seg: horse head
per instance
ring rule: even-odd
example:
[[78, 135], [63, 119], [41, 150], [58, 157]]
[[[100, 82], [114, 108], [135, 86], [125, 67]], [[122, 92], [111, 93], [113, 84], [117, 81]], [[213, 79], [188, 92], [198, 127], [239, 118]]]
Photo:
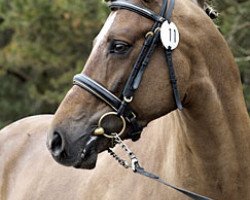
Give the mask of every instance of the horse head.
[[[111, 133], [121, 133], [121, 139], [138, 139], [141, 131], [149, 122], [166, 114], [176, 109], [178, 103], [186, 107], [189, 97], [188, 92], [192, 85], [192, 75], [191, 62], [193, 55], [190, 51], [198, 52], [196, 45], [200, 46], [200, 40], [189, 33], [204, 22], [198, 20], [199, 16], [208, 23], [212, 23], [199, 7], [191, 1], [177, 1], [172, 15], [171, 0], [168, 6], [167, 1], [157, 0], [134, 0], [133, 4], [128, 1], [108, 1], [112, 11], [99, 34], [93, 42], [93, 48], [81, 74], [76, 76], [74, 80], [74, 85], [67, 94], [55, 114], [48, 136], [47, 145], [54, 159], [64, 165], [90, 169], [95, 167], [98, 153], [105, 151], [112, 145], [112, 139], [103, 135], [110, 136]], [[166, 60], [166, 49], [159, 38], [161, 25], [166, 21], [170, 22], [170, 18], [177, 26], [181, 37], [179, 45], [173, 52]], [[175, 75], [170, 75], [170, 69], [168, 65], [173, 59]], [[189, 3], [188, 24], [183, 10], [187, 7]], [[173, 77], [178, 80], [178, 87], [173, 81]], [[174, 95], [173, 89], [177, 91], [177, 95]], [[135, 135], [131, 134], [136, 131]]]

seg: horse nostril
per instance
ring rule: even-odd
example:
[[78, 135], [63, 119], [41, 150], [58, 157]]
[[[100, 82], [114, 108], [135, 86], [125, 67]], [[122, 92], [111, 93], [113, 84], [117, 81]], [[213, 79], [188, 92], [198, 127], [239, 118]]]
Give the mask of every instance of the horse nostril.
[[53, 134], [53, 138], [51, 142], [51, 146], [50, 148], [52, 155], [57, 157], [61, 155], [61, 154], [64, 150], [64, 145], [63, 140], [61, 136], [58, 132], [56, 132]]

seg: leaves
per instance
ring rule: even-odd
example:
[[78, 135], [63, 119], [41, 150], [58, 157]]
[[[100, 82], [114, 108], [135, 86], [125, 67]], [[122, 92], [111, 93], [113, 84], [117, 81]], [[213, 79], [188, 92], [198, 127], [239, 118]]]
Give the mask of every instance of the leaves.
[[232, 50], [235, 57], [236, 61], [239, 66], [242, 75], [242, 79], [245, 97], [249, 112], [250, 112], [250, 65], [250, 31], [249, 33], [250, 25], [250, 1], [244, 0], [221, 0], [215, 2], [215, 3], [220, 11], [220, 16], [218, 24], [224, 36]]
[[99, 31], [107, 14], [103, 4], [98, 0], [85, 1], [79, 0], [70, 1], [68, 0], [55, 0], [52, 2], [49, 0], [41, 0], [37, 1], [29, 0], [1, 0], [0, 5], [0, 80], [1, 85], [0, 100], [0, 105], [1, 109], [0, 116], [0, 126], [25, 116], [44, 113], [54, 113], [59, 103], [71, 85], [69, 84], [72, 80], [73, 75], [77, 73], [81, 70], [88, 55], [91, 49], [92, 40]]

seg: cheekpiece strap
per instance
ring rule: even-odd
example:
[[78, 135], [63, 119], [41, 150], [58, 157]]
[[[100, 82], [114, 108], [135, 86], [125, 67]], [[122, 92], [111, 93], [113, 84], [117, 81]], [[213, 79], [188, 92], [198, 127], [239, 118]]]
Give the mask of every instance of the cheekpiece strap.
[[[153, 32], [164, 23], [168, 22], [170, 25], [173, 11], [175, 3], [175, 0], [167, 0], [163, 1], [162, 9], [160, 15], [144, 7], [137, 5], [131, 4], [131, 3], [119, 0], [115, 0], [117, 1], [112, 1], [107, 4], [111, 10], [118, 9], [125, 9], [136, 13], [154, 21], [156, 21], [151, 31]], [[141, 52], [138, 59], [133, 68], [133, 70], [129, 78], [123, 91], [123, 96], [128, 97], [133, 97], [135, 90], [139, 87], [142, 77], [143, 73], [147, 66], [156, 44], [160, 33], [155, 33], [152, 38], [147, 38], [144, 44]], [[178, 109], [182, 110], [183, 108], [180, 98], [179, 92], [177, 87], [177, 83], [174, 70], [172, 58], [172, 50], [166, 47], [166, 58], [169, 70], [170, 78], [173, 90], [175, 102]], [[121, 108], [119, 109], [119, 113], [123, 113], [121, 111], [125, 110], [126, 104], [121, 104]]]

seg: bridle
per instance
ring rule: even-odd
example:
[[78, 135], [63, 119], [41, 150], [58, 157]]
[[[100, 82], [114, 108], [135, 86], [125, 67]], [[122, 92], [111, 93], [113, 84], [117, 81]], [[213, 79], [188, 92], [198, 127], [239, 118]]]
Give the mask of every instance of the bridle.
[[[163, 4], [159, 15], [146, 8], [123, 1], [119, 0], [113, 0], [108, 3], [111, 10], [125, 9], [136, 13], [152, 20], [155, 22], [150, 31], [146, 34], [146, 38], [140, 53], [134, 65], [131, 73], [122, 92], [122, 96], [120, 99], [104, 87], [89, 77], [83, 74], [74, 75], [73, 83], [88, 91], [108, 104], [114, 111], [106, 113], [99, 119], [98, 127], [95, 131], [94, 135], [103, 135], [108, 138], [111, 138], [125, 150], [131, 160], [131, 165], [128, 165], [127, 162], [114, 153], [111, 148], [108, 151], [120, 164], [126, 168], [131, 167], [135, 173], [138, 173], [161, 183], [186, 195], [195, 200], [211, 200], [210, 198], [203, 196], [181, 188], [171, 185], [156, 175], [146, 171], [140, 166], [138, 160], [133, 152], [124, 144], [119, 136], [125, 131], [126, 126], [126, 122], [130, 123], [134, 130], [128, 135], [134, 141], [139, 140], [142, 128], [138, 123], [136, 119], [136, 115], [129, 105], [132, 102], [135, 92], [138, 88], [141, 82], [143, 74], [148, 64], [156, 46], [160, 39], [165, 49], [166, 59], [169, 71], [170, 79], [172, 86], [176, 105], [178, 109], [182, 110], [183, 108], [177, 86], [177, 82], [173, 65], [172, 56], [172, 51], [178, 46], [179, 38], [178, 28], [171, 21], [172, 12], [174, 7], [175, 0], [163, 0]], [[109, 115], [114, 115], [120, 117], [123, 125], [120, 133], [107, 134], [102, 125], [103, 120]]]
[[[168, 65], [170, 78], [177, 107], [181, 110], [183, 109], [177, 85], [172, 59], [172, 50], [177, 47], [179, 40], [178, 30], [174, 24], [171, 21], [172, 12], [174, 7], [174, 0], [163, 0], [163, 4], [159, 15], [152, 11], [144, 7], [132, 4], [126, 1], [116, 0], [111, 0], [108, 4], [111, 10], [125, 9], [136, 13], [154, 21], [154, 23], [151, 29], [147, 34], [142, 48], [134, 65], [131, 73], [122, 92], [121, 98], [117, 97], [104, 87], [89, 77], [83, 74], [74, 75], [73, 83], [88, 91], [108, 104], [114, 111], [103, 115], [99, 121], [98, 128], [95, 132], [96, 135], [103, 135], [112, 139], [112, 135], [106, 134], [102, 126], [103, 119], [110, 115], [115, 115], [119, 117], [124, 125], [122, 129], [126, 126], [126, 122], [132, 125], [132, 132], [128, 136], [134, 141], [139, 140], [142, 128], [137, 121], [135, 112], [130, 108], [129, 103], [131, 103], [133, 99], [135, 91], [137, 90], [141, 82], [143, 74], [160, 39], [165, 47], [166, 59]], [[164, 37], [162, 28], [167, 35], [170, 31], [170, 36]], [[122, 130], [118, 135], [120, 135], [124, 132]]]

